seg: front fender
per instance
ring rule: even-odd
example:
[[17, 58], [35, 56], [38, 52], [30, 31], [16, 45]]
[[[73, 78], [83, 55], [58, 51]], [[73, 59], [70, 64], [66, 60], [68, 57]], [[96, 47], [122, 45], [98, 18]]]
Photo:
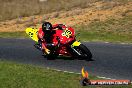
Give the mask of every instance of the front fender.
[[70, 46], [72, 47], [79, 46], [81, 43], [82, 42], [76, 41]]

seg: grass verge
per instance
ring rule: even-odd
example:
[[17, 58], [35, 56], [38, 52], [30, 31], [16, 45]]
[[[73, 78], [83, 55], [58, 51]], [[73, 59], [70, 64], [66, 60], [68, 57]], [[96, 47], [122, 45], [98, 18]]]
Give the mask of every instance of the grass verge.
[[28, 38], [28, 35], [24, 32], [26, 31], [21, 31], [23, 32], [0, 32], [0, 38]]
[[125, 35], [121, 35], [104, 32], [105, 33], [94, 32], [90, 32], [92, 31], [87, 32], [83, 30], [80, 30], [76, 32], [82, 33], [76, 38], [82, 41], [86, 41], [99, 42], [104, 42], [119, 43], [132, 43], [132, 39], [130, 39], [130, 36]]
[[[81, 76], [79, 74], [75, 74], [60, 72], [53, 70], [40, 67], [30, 65], [18, 64], [13, 62], [1, 61], [0, 62], [0, 88], [83, 88], [80, 84], [79, 80]], [[127, 86], [87, 86], [87, 88], [125, 88], [131, 88], [131, 85]], [[89, 78], [92, 79], [98, 79], [97, 77], [93, 76], [90, 75]]]

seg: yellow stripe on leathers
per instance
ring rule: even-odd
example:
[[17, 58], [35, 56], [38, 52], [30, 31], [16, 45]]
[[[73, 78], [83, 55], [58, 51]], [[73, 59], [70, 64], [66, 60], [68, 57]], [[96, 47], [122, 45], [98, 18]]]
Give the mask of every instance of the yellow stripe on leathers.
[[30, 37], [32, 39], [37, 42], [38, 42], [38, 36], [37, 38], [38, 30], [37, 28], [26, 28], [26, 35], [27, 33]]

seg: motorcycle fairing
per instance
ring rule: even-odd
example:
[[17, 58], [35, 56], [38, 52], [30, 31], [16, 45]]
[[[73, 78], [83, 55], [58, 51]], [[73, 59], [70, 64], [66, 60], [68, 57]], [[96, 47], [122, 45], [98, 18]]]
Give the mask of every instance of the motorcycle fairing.
[[37, 28], [36, 28], [26, 28], [26, 32], [30, 37], [32, 39], [37, 42], [38, 42], [38, 36], [37, 38], [38, 30]]
[[56, 40], [56, 37], [59, 37], [60, 39], [60, 43], [62, 44], [66, 44], [72, 41], [73, 41], [75, 36], [73, 35], [75, 35], [74, 31], [75, 30], [71, 28], [67, 29], [67, 28], [64, 30], [56, 30], [56, 33], [52, 36], [54, 36], [53, 43], [55, 43], [56, 46], [57, 43], [55, 42], [58, 42], [58, 40]]

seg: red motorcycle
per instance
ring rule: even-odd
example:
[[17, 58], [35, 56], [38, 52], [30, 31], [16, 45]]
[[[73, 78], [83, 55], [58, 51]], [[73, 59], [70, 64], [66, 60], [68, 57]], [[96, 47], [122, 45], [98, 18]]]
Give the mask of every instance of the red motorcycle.
[[[69, 28], [67, 28], [64, 30], [55, 30], [54, 29], [55, 33], [53, 36], [53, 44], [56, 45], [57, 48], [52, 51], [52, 54], [48, 54], [48, 55], [44, 52], [43, 52], [46, 57], [47, 55], [47, 58], [53, 58], [59, 56], [70, 56], [71, 58], [75, 58], [84, 59], [88, 61], [93, 61], [91, 52], [90, 51], [85, 45], [78, 41], [76, 41], [75, 34], [74, 28], [73, 30], [70, 26]], [[34, 41], [38, 42], [37, 33], [38, 33], [38, 29], [34, 28], [28, 28], [27, 27], [26, 32]]]

